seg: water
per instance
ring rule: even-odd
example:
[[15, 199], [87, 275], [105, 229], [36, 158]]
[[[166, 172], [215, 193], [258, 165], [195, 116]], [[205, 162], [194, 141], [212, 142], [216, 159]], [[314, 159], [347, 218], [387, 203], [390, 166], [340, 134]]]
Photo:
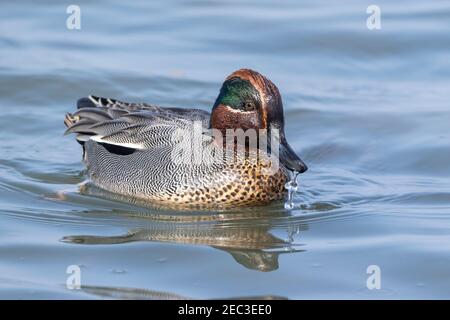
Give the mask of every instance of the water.
[[287, 191], [286, 200], [284, 204], [284, 208], [288, 210], [291, 210], [295, 208], [295, 204], [294, 199], [295, 193], [299, 191], [299, 187], [297, 181], [299, 172], [294, 172], [291, 177], [291, 180], [289, 181], [285, 184], [285, 188]]
[[[376, 1], [381, 8], [382, 30], [369, 31], [366, 27], [366, 9], [373, 1], [289, 1], [275, 5], [268, 1], [168, 1], [162, 2], [76, 1], [82, 12], [81, 30], [66, 30], [66, 4], [51, 1], [3, 3], [0, 18], [0, 298], [224, 298], [231, 297], [396, 299], [401, 298], [450, 298], [450, 90], [450, 3], [446, 1]], [[80, 147], [72, 137], [64, 137], [63, 117], [66, 111], [73, 111], [76, 99], [89, 94], [167, 105], [210, 109], [225, 76], [243, 66], [261, 71], [279, 86], [285, 103], [287, 140], [309, 166], [308, 172], [300, 176], [300, 191], [294, 195], [295, 209], [285, 211], [282, 201], [266, 207], [221, 212], [176, 212], [159, 208], [148, 208], [78, 193], [77, 184], [84, 181]], [[80, 265], [82, 290], [66, 290], [68, 266]], [[381, 272], [381, 290], [369, 290], [366, 286], [369, 265], [379, 265]]]

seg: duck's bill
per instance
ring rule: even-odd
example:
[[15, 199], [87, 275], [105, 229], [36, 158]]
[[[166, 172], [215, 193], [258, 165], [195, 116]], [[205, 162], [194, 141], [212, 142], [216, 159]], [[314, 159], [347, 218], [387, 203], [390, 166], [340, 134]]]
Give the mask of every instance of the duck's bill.
[[280, 144], [280, 161], [287, 169], [301, 173], [307, 171], [308, 167], [292, 149], [287, 142], [283, 142], [285, 143]]

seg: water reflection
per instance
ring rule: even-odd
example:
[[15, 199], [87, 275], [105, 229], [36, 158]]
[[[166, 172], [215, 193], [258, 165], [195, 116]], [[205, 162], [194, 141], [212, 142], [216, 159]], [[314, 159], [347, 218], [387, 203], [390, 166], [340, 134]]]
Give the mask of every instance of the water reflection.
[[[133, 300], [194, 300], [194, 298], [179, 295], [174, 293], [143, 289], [126, 288], [116, 287], [88, 286], [81, 286], [81, 290], [86, 293], [94, 295], [103, 298], [107, 298]], [[215, 299], [226, 300], [286, 300], [286, 297], [271, 295], [262, 295], [260, 296], [249, 296], [227, 297], [220, 297]]]
[[[282, 254], [297, 253], [305, 250], [297, 249], [302, 245], [294, 242], [294, 235], [308, 228], [303, 222], [295, 221], [285, 222], [289, 220], [289, 215], [283, 211], [254, 211], [242, 212], [177, 214], [168, 214], [151, 212], [146, 214], [130, 212], [126, 215], [145, 217], [144, 224], [130, 228], [127, 233], [119, 235], [102, 236], [92, 235], [75, 235], [65, 236], [61, 241], [74, 244], [93, 245], [109, 245], [143, 241], [160, 242], [195, 245], [204, 245], [228, 252], [236, 262], [248, 269], [267, 272], [279, 269], [279, 256]], [[274, 235], [274, 230], [278, 235], [285, 232], [287, 239]]]

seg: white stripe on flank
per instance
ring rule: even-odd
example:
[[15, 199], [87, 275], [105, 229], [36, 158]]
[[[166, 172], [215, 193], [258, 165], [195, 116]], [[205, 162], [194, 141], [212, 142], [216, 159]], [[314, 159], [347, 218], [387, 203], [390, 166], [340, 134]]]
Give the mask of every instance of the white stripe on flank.
[[101, 143], [105, 143], [107, 144], [120, 146], [128, 148], [137, 149], [142, 150], [140, 149], [144, 149], [144, 147], [142, 144], [132, 143], [124, 143], [112, 142], [107, 140], [103, 140], [103, 137], [105, 137], [100, 135], [96, 135], [89, 138], [92, 140]]

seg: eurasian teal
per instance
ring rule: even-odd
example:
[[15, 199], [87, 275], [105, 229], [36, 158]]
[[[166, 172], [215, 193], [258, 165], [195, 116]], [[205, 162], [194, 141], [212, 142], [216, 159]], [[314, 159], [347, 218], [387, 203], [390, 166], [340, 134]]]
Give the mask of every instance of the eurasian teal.
[[[77, 133], [76, 139], [83, 147], [83, 159], [86, 165], [88, 178], [96, 186], [111, 192], [163, 205], [182, 207], [225, 207], [266, 204], [274, 200], [282, 199], [285, 193], [285, 184], [290, 178], [291, 172], [303, 173], [308, 168], [291, 148], [285, 138], [282, 100], [277, 87], [268, 79], [257, 72], [247, 69], [240, 69], [227, 77], [210, 113], [199, 109], [187, 109], [157, 106], [143, 103], [127, 103], [116, 100], [91, 96], [79, 99], [77, 112], [66, 114], [65, 123], [68, 128], [65, 133]], [[210, 131], [224, 133], [238, 129], [266, 132], [268, 137], [274, 137], [277, 130], [276, 140], [269, 140], [267, 151], [257, 146], [257, 160], [253, 162], [249, 155], [254, 148], [244, 137], [244, 154], [236, 155], [239, 142], [233, 138], [231, 148]], [[189, 161], [175, 161], [173, 157], [182, 153], [180, 140], [196, 130], [196, 124], [202, 133], [191, 138]], [[217, 157], [218, 145], [234, 155], [233, 162], [224, 156]], [[203, 154], [215, 157], [213, 161], [190, 161]], [[280, 165], [275, 167], [271, 154], [278, 154]], [[271, 141], [276, 141], [279, 153], [274, 152], [275, 146]], [[187, 160], [185, 155], [179, 159]]]

